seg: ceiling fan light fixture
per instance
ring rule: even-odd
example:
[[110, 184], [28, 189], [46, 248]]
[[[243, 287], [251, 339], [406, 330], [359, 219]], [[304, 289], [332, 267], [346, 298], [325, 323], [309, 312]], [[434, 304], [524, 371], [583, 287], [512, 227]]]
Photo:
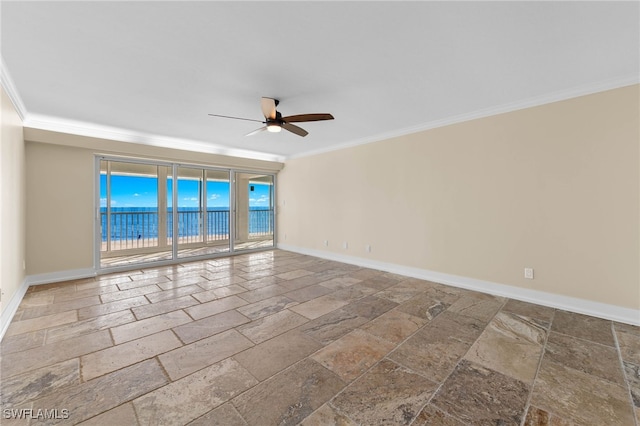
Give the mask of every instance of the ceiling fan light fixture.
[[280, 132], [282, 129], [280, 125], [276, 123], [271, 123], [267, 124], [267, 131], [272, 132]]

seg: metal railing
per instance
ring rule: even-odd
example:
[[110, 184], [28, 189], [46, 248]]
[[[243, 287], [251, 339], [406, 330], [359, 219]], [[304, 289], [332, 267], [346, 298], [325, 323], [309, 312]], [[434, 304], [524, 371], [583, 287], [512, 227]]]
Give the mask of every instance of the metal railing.
[[[107, 220], [107, 211], [102, 211], [100, 215], [101, 225], [102, 251], [111, 251], [152, 247], [158, 247], [160, 234], [159, 223], [160, 218], [157, 211], [131, 211], [111, 211], [109, 224]], [[207, 210], [206, 215], [206, 224], [202, 210], [184, 210], [177, 213], [179, 244], [205, 243], [220, 241], [225, 241], [229, 239], [229, 210]], [[267, 237], [273, 235], [273, 209], [250, 209], [249, 214], [249, 238]], [[169, 212], [165, 215], [167, 243], [160, 245], [170, 245], [173, 237], [173, 215]], [[203, 236], [203, 230], [206, 226], [207, 233]]]

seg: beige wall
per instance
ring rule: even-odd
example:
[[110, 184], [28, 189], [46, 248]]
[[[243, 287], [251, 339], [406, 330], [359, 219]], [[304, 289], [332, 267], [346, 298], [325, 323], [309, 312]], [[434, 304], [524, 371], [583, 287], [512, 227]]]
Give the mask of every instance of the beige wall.
[[276, 171], [282, 168], [282, 163], [255, 160], [140, 145], [25, 128], [27, 175], [27, 274], [32, 275], [93, 268], [94, 238], [95, 233], [93, 220], [95, 201], [94, 194], [95, 154], [123, 155], [142, 158], [175, 161], [225, 167], [246, 168], [267, 171]]
[[[331, 252], [578, 298], [635, 309], [640, 309], [640, 182], [639, 89], [638, 85], [471, 121], [378, 142], [288, 161], [278, 178], [279, 242], [298, 247]], [[535, 267], [535, 280], [526, 280], [523, 276], [523, 267]], [[372, 253], [365, 252], [365, 244], [372, 245]], [[347, 251], [341, 248], [343, 240], [349, 243]], [[323, 247], [323, 240], [329, 240], [329, 247]]]
[[0, 125], [1, 129], [0, 148], [0, 291], [2, 295], [0, 302], [0, 312], [4, 312], [7, 305], [25, 279], [23, 264], [25, 257], [25, 155], [22, 122], [8, 95], [1, 88], [1, 106]]

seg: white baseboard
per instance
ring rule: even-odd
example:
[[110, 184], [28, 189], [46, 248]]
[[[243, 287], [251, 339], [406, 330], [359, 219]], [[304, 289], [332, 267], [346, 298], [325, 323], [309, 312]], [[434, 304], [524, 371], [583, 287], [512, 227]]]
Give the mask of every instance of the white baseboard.
[[26, 277], [11, 298], [0, 316], [0, 341], [1, 341], [19, 306], [29, 286]]
[[0, 316], [0, 341], [1, 341], [22, 300], [27, 292], [29, 286], [34, 285], [38, 285], [84, 278], [93, 277], [97, 275], [94, 269], [86, 268], [88, 269], [80, 269], [33, 275], [27, 276], [12, 297]]
[[27, 276], [26, 279], [28, 285], [38, 285], [51, 283], [72, 280], [93, 277], [97, 275], [96, 271], [92, 268], [86, 268], [84, 269], [79, 269], [32, 275]]
[[640, 325], [640, 310], [633, 309], [572, 297], [517, 287], [466, 277], [384, 262], [300, 247], [279, 243], [278, 248], [284, 250], [326, 259], [384, 271], [452, 286], [509, 298], [596, 317], [634, 325]]

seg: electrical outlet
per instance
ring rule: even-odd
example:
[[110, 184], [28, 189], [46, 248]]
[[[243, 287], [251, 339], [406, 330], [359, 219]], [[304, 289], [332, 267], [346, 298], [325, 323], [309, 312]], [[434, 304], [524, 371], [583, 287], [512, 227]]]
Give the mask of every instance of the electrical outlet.
[[368, 253], [372, 252], [371, 251], [371, 245], [367, 244], [366, 246], [365, 244], [365, 251]]
[[534, 279], [534, 269], [532, 268], [524, 268], [524, 277], [527, 279]]
[[284, 237], [285, 241], [287, 239], [287, 235], [285, 232]]
[[329, 242], [328, 240], [324, 240], [323, 244], [324, 244], [325, 247], [328, 247], [329, 243]]
[[343, 249], [346, 249], [344, 250], [348, 249], [348, 244], [347, 242], [343, 242]]

